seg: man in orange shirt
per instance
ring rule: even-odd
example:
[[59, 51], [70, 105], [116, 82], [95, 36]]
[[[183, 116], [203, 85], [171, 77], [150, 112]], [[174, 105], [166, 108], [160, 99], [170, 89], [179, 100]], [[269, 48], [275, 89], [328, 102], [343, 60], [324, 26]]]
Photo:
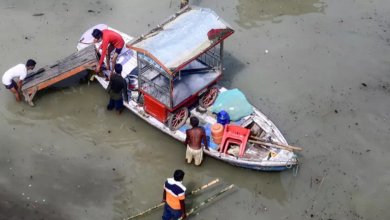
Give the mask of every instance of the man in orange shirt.
[[95, 43], [102, 41], [103, 41], [101, 45], [98, 49], [98, 51], [102, 48], [102, 52], [99, 64], [96, 69], [96, 72], [100, 72], [104, 59], [104, 56], [106, 56], [107, 68], [108, 70], [112, 69], [110, 67], [110, 56], [111, 52], [115, 49], [115, 53], [112, 59], [112, 67], [113, 67], [110, 74], [108, 78], [109, 80], [113, 72], [114, 66], [115, 68], [117, 58], [125, 44], [125, 43], [121, 35], [113, 31], [109, 30], [104, 30], [94, 29], [92, 33], [92, 35], [95, 39]]
[[182, 181], [184, 177], [185, 173], [181, 170], [176, 170], [174, 174], [174, 178], [168, 178], [164, 186], [163, 198], [162, 202], [165, 202], [164, 211], [162, 218], [164, 220], [171, 220], [173, 217], [173, 220], [178, 220], [181, 216], [182, 220], [186, 218], [185, 205], [185, 194], [186, 188], [182, 185]]

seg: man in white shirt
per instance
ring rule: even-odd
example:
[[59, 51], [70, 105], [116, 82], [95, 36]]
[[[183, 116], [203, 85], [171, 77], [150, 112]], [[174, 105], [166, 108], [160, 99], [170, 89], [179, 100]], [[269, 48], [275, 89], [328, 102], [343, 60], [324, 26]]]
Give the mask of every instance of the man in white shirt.
[[[21, 86], [23, 81], [27, 76], [27, 71], [29, 70], [33, 70], [35, 67], [36, 63], [33, 59], [29, 59], [26, 64], [27, 65], [21, 64], [19, 64], [5, 72], [2, 78], [2, 82], [8, 90], [9, 89], [15, 96], [17, 101], [19, 102], [21, 101], [19, 93], [20, 89], [21, 91]], [[16, 84], [13, 79], [15, 78], [18, 77], [18, 81]]]

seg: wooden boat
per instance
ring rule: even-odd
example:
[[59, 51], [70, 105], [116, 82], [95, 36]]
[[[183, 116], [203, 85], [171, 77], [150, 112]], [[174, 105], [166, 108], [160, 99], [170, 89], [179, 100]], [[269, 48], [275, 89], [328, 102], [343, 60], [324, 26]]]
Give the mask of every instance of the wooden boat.
[[[199, 96], [212, 86], [216, 89], [215, 82], [222, 76], [223, 66], [223, 42], [225, 38], [234, 32], [230, 25], [217, 16], [212, 10], [193, 6], [188, 6], [168, 18], [155, 28], [136, 39], [122, 32], [102, 24], [96, 25], [83, 34], [77, 46], [78, 51], [88, 47], [93, 41], [91, 34], [94, 28], [113, 30], [122, 36], [126, 44], [118, 58], [117, 63], [121, 63], [123, 67], [122, 77], [126, 78], [130, 76], [137, 78], [133, 75], [134, 71], [139, 72], [138, 87], [131, 91], [131, 99], [128, 104], [124, 103], [125, 107], [158, 129], [180, 141], [184, 141], [186, 137], [185, 130], [190, 127], [186, 116], [179, 128], [173, 129], [168, 118], [177, 116], [179, 111], [184, 108], [188, 109], [190, 115], [198, 117], [201, 125], [205, 128], [208, 138], [210, 151], [204, 151], [207, 155], [238, 167], [261, 171], [279, 171], [298, 166], [298, 160], [295, 153], [291, 151], [255, 144], [248, 144], [242, 158], [234, 154], [220, 153], [219, 145], [215, 144], [210, 136], [210, 126], [217, 122], [216, 116], [208, 107], [206, 112], [198, 111]], [[143, 79], [146, 69], [145, 65], [151, 65], [156, 76], [160, 74], [156, 70], [167, 77], [172, 89], [184, 80], [183, 70], [188, 69], [196, 70], [208, 68], [206, 74], [216, 74], [214, 78], [204, 83], [204, 87], [198, 88], [190, 94], [190, 97], [175, 104], [173, 99], [177, 98], [174, 89], [169, 91], [171, 97], [166, 102], [153, 95], [146, 88]], [[273, 141], [288, 145], [288, 143], [274, 123], [252, 105], [254, 112], [238, 121], [230, 123], [253, 130], [258, 136], [262, 134]], [[231, 30], [225, 35], [213, 40], [207, 39], [207, 34], [210, 29], [222, 27]], [[106, 77], [110, 71], [103, 71], [106, 76], [96, 76], [97, 81], [101, 84], [103, 88], [107, 88], [108, 84]], [[141, 107], [139, 104], [141, 95], [145, 101], [145, 105]], [[218, 86], [219, 94], [225, 92], [226, 88]], [[208, 60], [217, 59], [217, 64], [213, 66]], [[151, 110], [152, 104], [159, 107], [158, 111]], [[220, 52], [216, 51], [217, 45]], [[146, 83], [152, 83], [148, 79]]]

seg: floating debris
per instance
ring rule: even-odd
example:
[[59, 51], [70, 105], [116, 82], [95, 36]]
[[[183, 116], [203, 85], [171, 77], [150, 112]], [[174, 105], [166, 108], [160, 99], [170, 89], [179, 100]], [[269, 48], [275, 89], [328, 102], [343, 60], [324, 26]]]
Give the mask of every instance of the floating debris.
[[35, 13], [37, 14], [33, 14], [33, 16], [43, 16], [45, 14], [43, 13]]

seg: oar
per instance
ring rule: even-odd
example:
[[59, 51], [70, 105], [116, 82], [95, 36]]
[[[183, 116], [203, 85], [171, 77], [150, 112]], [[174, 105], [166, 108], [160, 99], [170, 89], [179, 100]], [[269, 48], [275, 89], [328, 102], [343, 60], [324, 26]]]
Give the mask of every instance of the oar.
[[[138, 214], [130, 217], [126, 219], [128, 220], [133, 219], [137, 217], [141, 216], [147, 213], [159, 208], [160, 207], [164, 206], [165, 203], [160, 203], [160, 204], [153, 207]], [[194, 190], [186, 195], [187, 196], [189, 196], [194, 194], [200, 191], [201, 190], [206, 188], [220, 181], [218, 180], [220, 179], [217, 179], [213, 181], [195, 190]], [[126, 220], [125, 218], [124, 220]]]
[[[277, 142], [271, 142], [273, 143], [268, 143], [271, 144], [278, 145], [282, 147], [288, 148], [292, 148], [291, 149], [300, 151], [303, 149], [301, 148], [292, 146]], [[250, 138], [256, 139], [261, 141], [262, 142], [266, 143], [268, 142], [264, 142], [263, 139], [259, 138], [260, 137], [250, 136]], [[267, 144], [266, 146], [268, 146]]]
[[262, 145], [272, 147], [286, 150], [291, 151], [293, 151], [293, 149], [284, 147], [277, 145], [265, 142], [256, 141], [252, 140], [248, 140], [248, 142]]
[[[230, 185], [230, 186], [219, 192], [213, 196], [203, 202], [197, 206], [193, 208], [186, 214], [187, 216], [187, 217], [192, 214], [197, 210], [204, 205], [208, 203], [217, 197], [221, 195], [227, 191], [235, 187], [233, 186], [235, 185]], [[182, 218], [179, 218], [179, 220], [182, 220]]]

